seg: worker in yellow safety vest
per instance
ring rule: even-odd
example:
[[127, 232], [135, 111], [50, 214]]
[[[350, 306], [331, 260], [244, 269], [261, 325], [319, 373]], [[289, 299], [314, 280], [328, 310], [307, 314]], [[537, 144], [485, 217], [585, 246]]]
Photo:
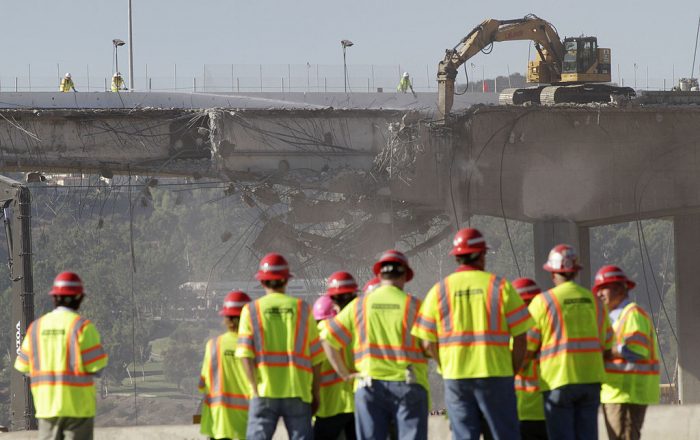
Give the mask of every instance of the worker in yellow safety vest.
[[111, 92], [118, 92], [122, 90], [127, 90], [125, 86], [124, 85], [124, 81], [122, 77], [120, 72], [116, 72], [113, 76], [112, 78], [111, 85]]
[[659, 349], [652, 319], [644, 309], [629, 298], [629, 291], [636, 286], [618, 266], [610, 265], [600, 268], [595, 277], [593, 291], [608, 307], [610, 320], [613, 324], [614, 335], [612, 348], [613, 358], [605, 362], [606, 378], [602, 386], [601, 399], [609, 440], [636, 440], [640, 439], [647, 405], [658, 403], [660, 395], [659, 382]]
[[248, 402], [250, 394], [250, 389], [240, 360], [235, 357], [235, 348], [237, 344], [238, 336], [239, 319], [243, 306], [250, 302], [250, 297], [242, 291], [232, 291], [227, 294], [219, 314], [224, 317], [226, 332], [208, 341], [206, 345], [199, 383], [199, 392], [204, 394], [201, 419], [201, 433], [212, 439], [245, 439], [248, 414]]
[[[539, 361], [537, 356], [521, 368], [515, 376], [515, 385], [518, 413], [518, 417], [520, 421], [521, 440], [547, 440], [547, 435], [543, 399], [539, 384]], [[518, 278], [511, 283], [526, 305], [530, 304], [535, 297], [540, 294], [541, 290], [534, 280], [527, 278]]]
[[16, 370], [29, 375], [39, 429], [39, 439], [72, 439], [79, 440], [92, 439], [95, 413], [95, 393], [94, 376], [107, 365], [108, 357], [101, 344], [100, 335], [92, 323], [76, 313], [84, 297], [83, 285], [79, 276], [72, 272], [62, 272], [55, 278], [50, 294], [53, 298], [55, 309], [30, 324], [14, 365]]
[[246, 305], [241, 313], [238, 344], [235, 351], [236, 357], [241, 358], [246, 376], [250, 384], [252, 397], [250, 402], [246, 436], [248, 440], [271, 439], [276, 429], [279, 418], [283, 418], [290, 439], [313, 439], [312, 417], [318, 407], [321, 364], [325, 358], [310, 306], [303, 300], [286, 295], [285, 290], [291, 275], [287, 261], [281, 254], [270, 253], [261, 260], [256, 277], [261, 283], [266, 292], [264, 296]]
[[77, 91], [74, 86], [74, 81], [73, 83], [72, 77], [70, 73], [66, 73], [62, 79], [60, 83], [59, 90], [61, 92], [70, 92], [72, 89], [75, 93]]
[[[428, 398], [429, 392], [427, 360], [418, 340], [410, 334], [420, 307], [420, 300], [402, 291], [405, 284], [413, 278], [413, 273], [404, 254], [393, 249], [383, 253], [373, 267], [373, 272], [381, 278], [381, 284], [371, 293], [355, 299], [336, 316], [328, 321], [321, 334], [328, 359], [342, 380], [356, 380], [355, 409], [356, 433], [359, 439], [386, 439], [391, 425], [395, 421], [399, 439], [427, 439]], [[349, 345], [353, 347], [354, 363], [346, 364], [340, 351]]]
[[600, 401], [600, 388], [605, 376], [604, 359], [610, 357], [613, 332], [604, 304], [587, 289], [573, 282], [581, 268], [575, 251], [570, 245], [560, 244], [552, 249], [543, 268], [550, 273], [555, 287], [536, 296], [528, 307], [536, 324], [528, 333], [526, 362], [533, 359], [539, 354], [540, 368], [540, 388], [543, 392], [548, 438], [558, 440], [583, 440], [598, 439], [597, 414]]
[[[459, 265], [458, 270], [439, 282], [427, 293], [412, 333], [423, 341], [424, 348], [438, 361], [445, 384], [445, 400], [453, 437], [461, 439], [479, 439], [483, 415], [495, 439], [518, 439], [520, 435], [514, 386], [514, 372], [518, 370], [525, 353], [527, 331], [533, 323], [526, 306], [507, 280], [485, 271], [487, 246], [484, 236], [476, 229], [466, 228], [456, 232], [451, 253]], [[514, 342], [512, 352], [510, 346], [511, 336]]]
[[[356, 439], [354, 408], [354, 388], [352, 382], [343, 380], [336, 372], [328, 360], [324, 360], [321, 371], [320, 396], [320, 403], [314, 425], [314, 438], [335, 440], [343, 433], [345, 440], [352, 440]], [[323, 331], [328, 319], [333, 317], [357, 297], [358, 286], [351, 273], [339, 271], [332, 274], [327, 281], [325, 294], [316, 301], [313, 309], [314, 317], [319, 324], [319, 332]], [[348, 345], [342, 353], [343, 359], [346, 364], [352, 362], [352, 346]]]
[[397, 91], [402, 93], [406, 93], [410, 89], [411, 92], [414, 97], [416, 97], [416, 94], [413, 88], [411, 80], [409, 76], [408, 72], [404, 72], [397, 87]]

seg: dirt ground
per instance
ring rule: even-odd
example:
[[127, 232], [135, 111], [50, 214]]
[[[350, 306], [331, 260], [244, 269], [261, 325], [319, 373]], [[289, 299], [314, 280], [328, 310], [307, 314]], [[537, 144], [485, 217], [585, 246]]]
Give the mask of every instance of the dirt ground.
[[174, 424], [183, 425], [192, 423], [192, 417], [198, 410], [199, 400], [186, 396], [178, 397], [151, 397], [138, 395], [136, 399], [136, 412], [134, 408], [134, 395], [118, 394], [120, 395], [111, 395], [103, 399], [98, 396], [97, 401], [97, 414], [95, 422], [96, 426], [101, 427], [147, 425], [167, 425]]

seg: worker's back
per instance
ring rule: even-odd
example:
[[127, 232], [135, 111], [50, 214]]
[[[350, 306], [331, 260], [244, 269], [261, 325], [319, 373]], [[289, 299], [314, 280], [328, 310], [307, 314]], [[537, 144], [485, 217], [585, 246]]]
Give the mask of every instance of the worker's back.
[[609, 349], [612, 338], [612, 330], [605, 306], [590, 291], [569, 280], [536, 297], [529, 306], [529, 310], [536, 322], [536, 327], [531, 330], [528, 336], [528, 349], [535, 350], [540, 346], [540, 384], [543, 391], [554, 389], [564, 385], [573, 384], [602, 383], [604, 378], [603, 350]]
[[86, 418], [95, 416], [95, 391], [93, 374], [106, 366], [107, 356], [102, 347], [99, 334], [90, 321], [81, 317], [71, 309], [60, 307], [35, 321], [30, 325], [15, 366], [20, 372], [29, 373], [37, 418], [67, 417]]
[[[338, 414], [354, 412], [354, 389], [352, 381], [344, 381], [333, 368], [327, 359], [321, 363], [320, 395], [320, 405], [315, 417], [331, 417]], [[348, 365], [353, 365], [352, 345], [348, 345], [342, 351], [343, 361]], [[318, 327], [320, 333], [328, 322], [322, 321]]]
[[308, 404], [312, 399], [311, 393], [313, 376], [312, 365], [316, 365], [323, 357], [323, 351], [318, 336], [318, 332], [308, 304], [301, 300], [281, 293], [270, 293], [246, 305], [241, 316], [238, 345], [236, 351], [237, 357], [254, 357], [257, 366], [258, 390], [260, 397], [279, 398], [287, 398], [298, 397]]

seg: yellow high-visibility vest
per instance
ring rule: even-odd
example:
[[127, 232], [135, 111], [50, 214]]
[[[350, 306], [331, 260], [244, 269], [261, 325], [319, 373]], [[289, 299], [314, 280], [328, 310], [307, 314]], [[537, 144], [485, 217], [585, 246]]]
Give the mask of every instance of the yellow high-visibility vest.
[[59, 88], [60, 93], [61, 92], [70, 92], [73, 87], [74, 89], [74, 84], [71, 78], [66, 78], [64, 77], [61, 81]]
[[652, 320], [645, 310], [635, 303], [629, 303], [623, 310], [619, 318], [613, 325], [614, 333], [614, 344], [618, 347], [625, 347], [639, 356], [639, 360], [627, 361], [621, 357], [605, 363], [606, 377], [601, 390], [601, 403], [657, 404], [660, 398], [659, 377], [658, 343]]
[[247, 423], [250, 389], [240, 359], [235, 358], [235, 350], [238, 338], [238, 333], [229, 331], [207, 342], [200, 376], [199, 391], [204, 395], [201, 418], [201, 433], [211, 438], [245, 438]]
[[70, 309], [60, 307], [33, 322], [29, 327], [14, 365], [17, 370], [29, 375], [37, 418], [69, 417], [80, 418], [95, 417], [95, 391], [93, 375], [107, 365], [108, 357], [101, 344], [100, 336], [93, 324]]
[[280, 293], [269, 293], [264, 296], [245, 305], [240, 318], [238, 342], [235, 353], [237, 357], [254, 359], [257, 367], [258, 392], [260, 397], [279, 398], [298, 398], [307, 403], [312, 403], [313, 366], [320, 364], [325, 358], [311, 310], [310, 306], [302, 300]]
[[540, 367], [540, 387], [544, 391], [570, 384], [603, 383], [605, 374], [603, 359], [603, 351], [611, 348], [613, 333], [605, 305], [589, 291], [570, 280], [535, 297], [529, 306], [529, 310], [535, 321], [535, 326], [528, 333], [528, 351], [539, 351]]
[[329, 344], [338, 349], [352, 345], [355, 369], [364, 376], [379, 380], [392, 381], [407, 381], [407, 376], [414, 376], [417, 383], [421, 385], [429, 392], [427, 361], [418, 340], [410, 333], [420, 308], [420, 300], [393, 286], [380, 286], [369, 295], [356, 298], [335, 317], [328, 320], [328, 324], [322, 329], [322, 336]]
[[515, 387], [517, 402], [518, 419], [522, 421], [534, 421], [545, 420], [543, 396], [539, 384], [539, 360], [533, 359], [525, 368], [515, 375]]
[[450, 275], [435, 285], [427, 294], [412, 332], [417, 337], [432, 342], [438, 342], [440, 361], [443, 379], [455, 379], [514, 376], [510, 346], [511, 337], [525, 333], [534, 323], [523, 301], [508, 281], [492, 274], [463, 265], [458, 271]]
[[123, 89], [124, 83], [124, 82], [123, 78], [119, 77], [114, 77], [112, 78], [111, 87], [111, 91], [113, 92], [117, 92]]
[[[354, 387], [352, 381], [344, 381], [335, 371], [328, 360], [324, 360], [321, 366], [320, 397], [319, 409], [315, 415], [318, 417], [329, 417], [340, 414], [354, 412]], [[353, 365], [352, 346], [347, 346], [341, 353], [346, 364]], [[318, 323], [319, 332], [322, 332], [324, 327], [328, 320]]]

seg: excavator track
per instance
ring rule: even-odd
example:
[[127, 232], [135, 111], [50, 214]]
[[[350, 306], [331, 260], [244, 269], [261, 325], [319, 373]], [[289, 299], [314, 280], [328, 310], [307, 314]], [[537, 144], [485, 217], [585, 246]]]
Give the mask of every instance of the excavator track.
[[567, 104], [610, 103], [613, 97], [633, 98], [636, 94], [633, 88], [627, 87], [620, 87], [607, 84], [602, 84], [594, 83], [592, 84], [559, 85], [544, 87], [540, 94], [540, 102], [545, 105], [562, 104]]
[[522, 105], [528, 102], [535, 104], [540, 104], [540, 97], [541, 91], [547, 86], [536, 86], [538, 87], [518, 88], [508, 88], [503, 90], [499, 95], [499, 105]]

